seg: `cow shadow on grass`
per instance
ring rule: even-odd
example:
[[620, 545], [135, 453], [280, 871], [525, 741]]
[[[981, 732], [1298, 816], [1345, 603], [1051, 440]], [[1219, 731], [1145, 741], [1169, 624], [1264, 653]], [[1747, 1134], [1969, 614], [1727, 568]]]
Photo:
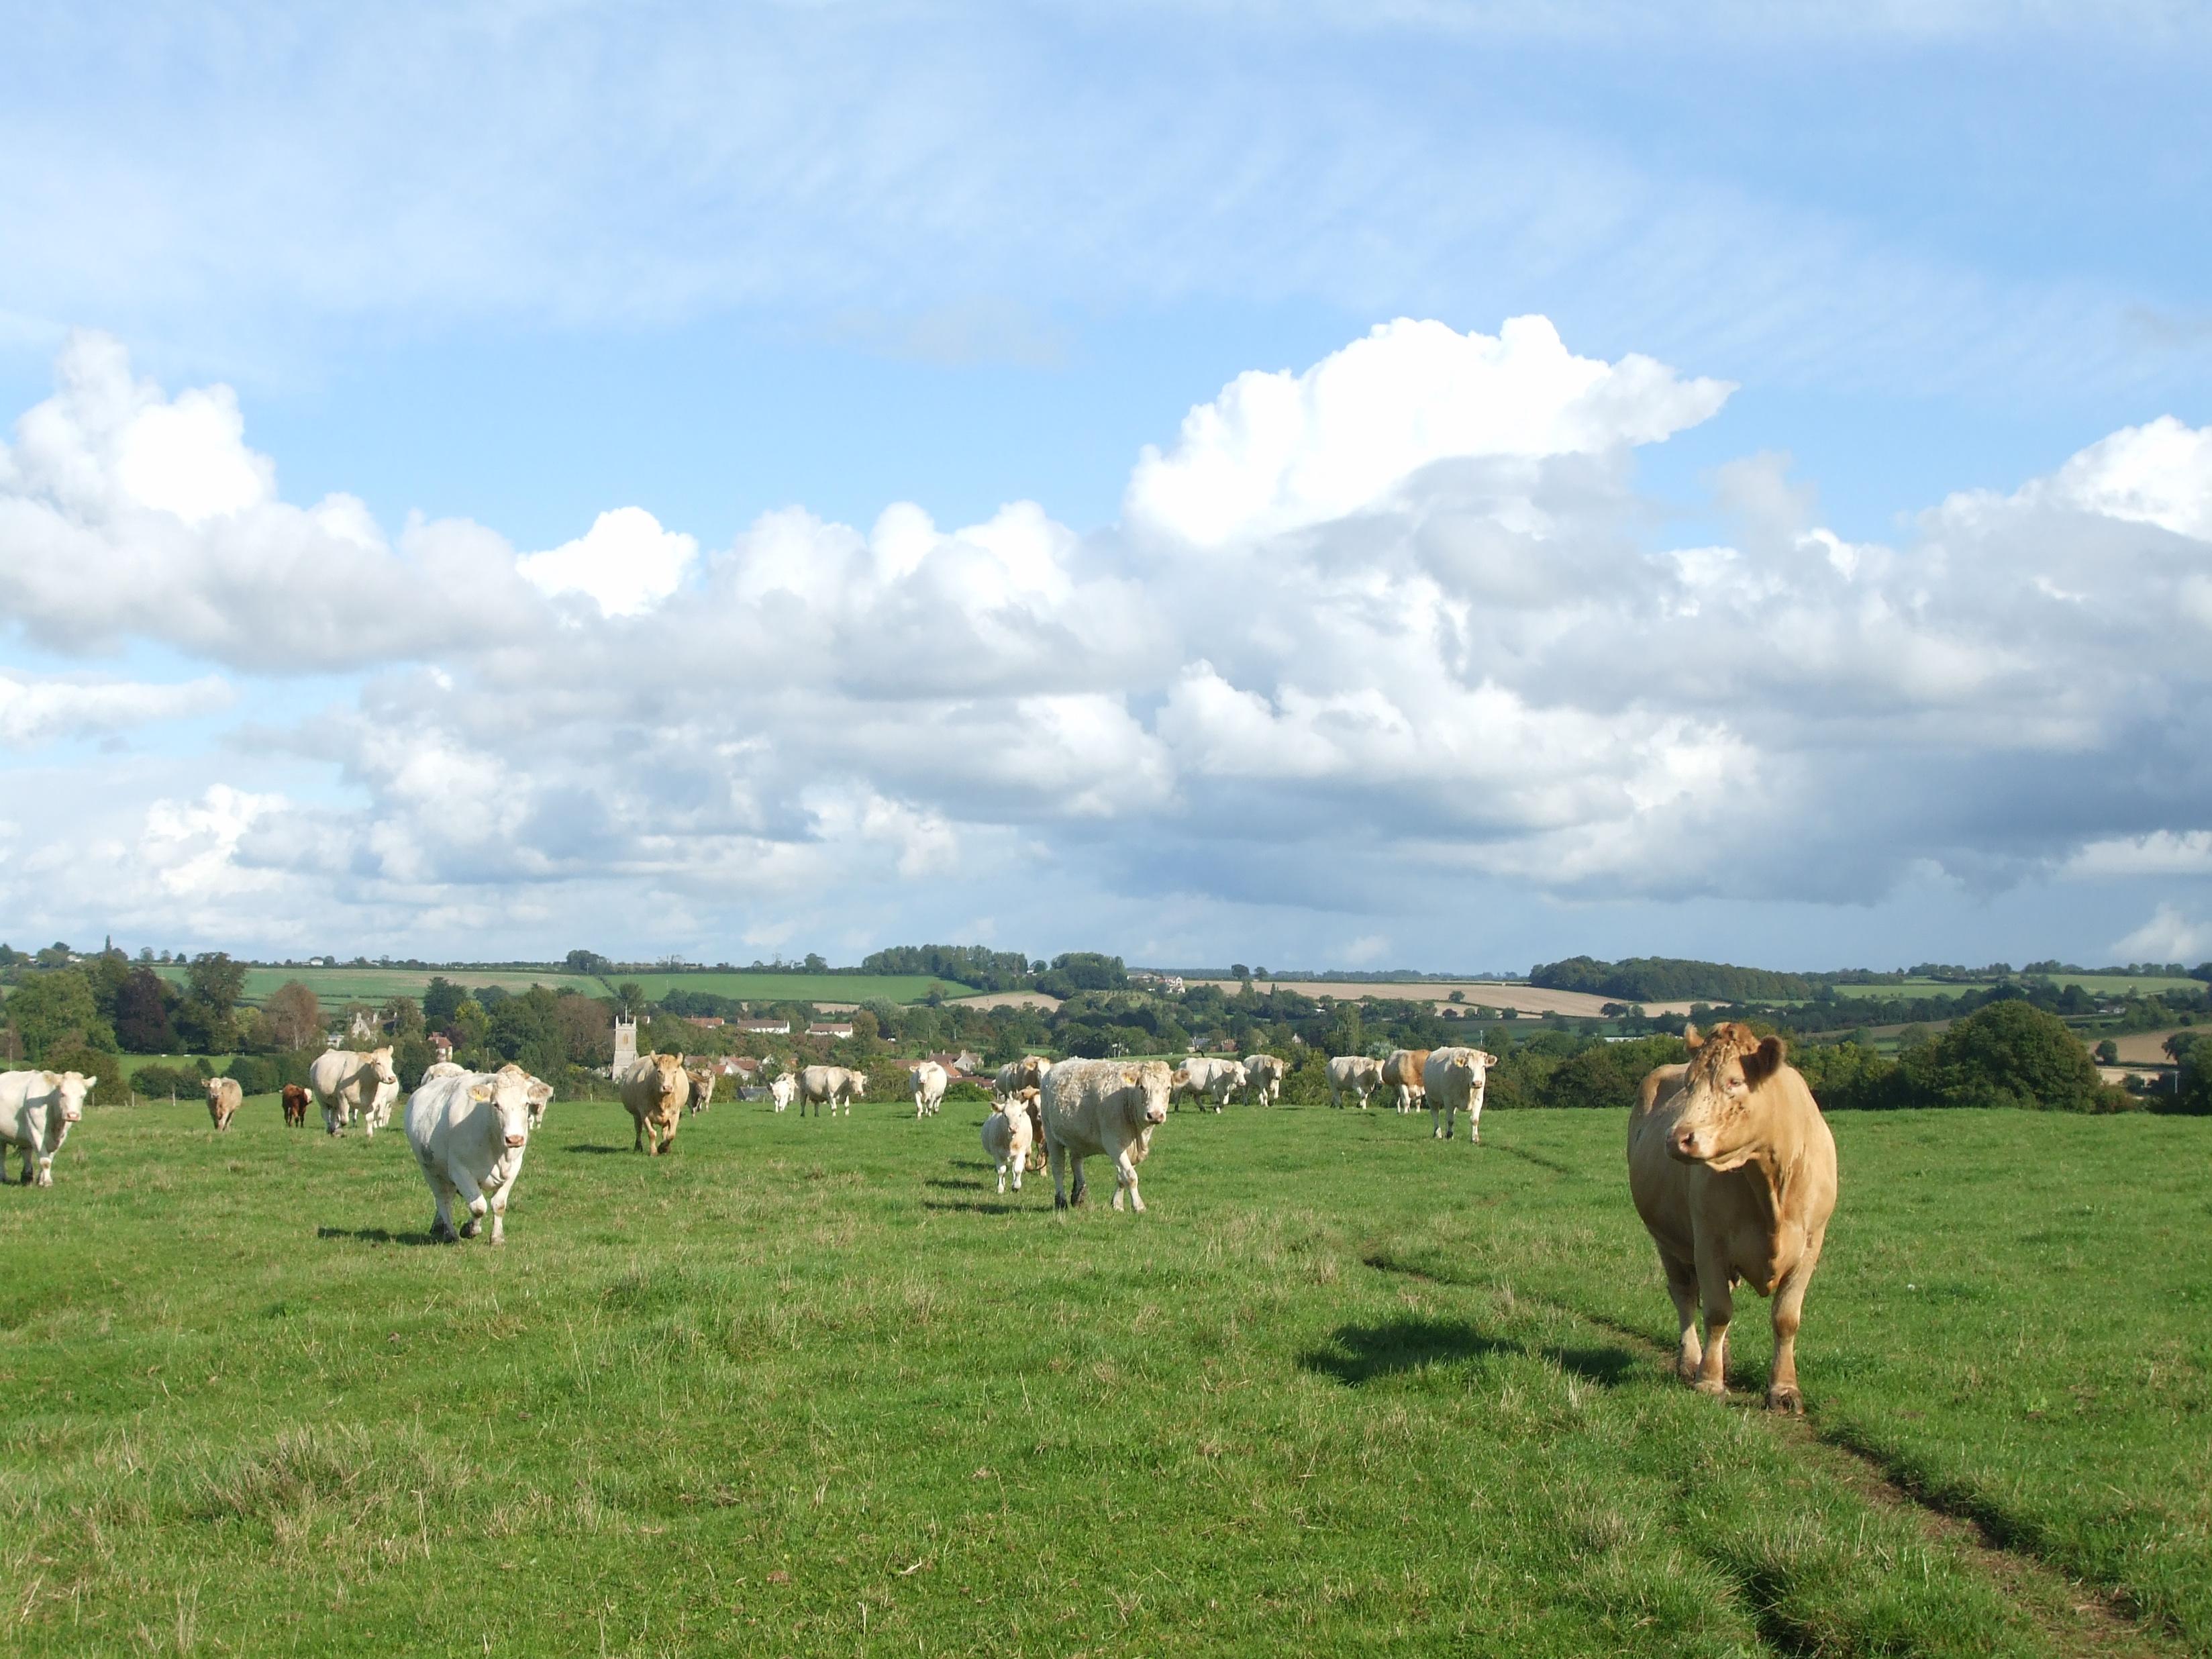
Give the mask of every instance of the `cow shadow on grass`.
[[573, 1155], [586, 1155], [597, 1156], [624, 1154], [638, 1151], [634, 1147], [623, 1147], [617, 1145], [603, 1145], [592, 1143], [573, 1143], [562, 1149], [564, 1152]]
[[975, 1199], [963, 1201], [923, 1200], [922, 1207], [929, 1211], [992, 1215], [1014, 1214], [1037, 1209], [1036, 1204], [987, 1199]]
[[394, 1244], [408, 1247], [434, 1246], [440, 1242], [426, 1229], [418, 1232], [395, 1232], [382, 1227], [346, 1228], [323, 1225], [317, 1228], [317, 1237], [321, 1240], [344, 1240], [358, 1243]]
[[1621, 1346], [1582, 1347], [1530, 1344], [1487, 1334], [1463, 1321], [1407, 1316], [1376, 1325], [1340, 1327], [1331, 1334], [1331, 1346], [1310, 1351], [1299, 1357], [1300, 1366], [1352, 1387], [1428, 1367], [1502, 1356], [1541, 1358], [1595, 1385], [1610, 1389], [1627, 1380], [1638, 1364], [1635, 1357]]

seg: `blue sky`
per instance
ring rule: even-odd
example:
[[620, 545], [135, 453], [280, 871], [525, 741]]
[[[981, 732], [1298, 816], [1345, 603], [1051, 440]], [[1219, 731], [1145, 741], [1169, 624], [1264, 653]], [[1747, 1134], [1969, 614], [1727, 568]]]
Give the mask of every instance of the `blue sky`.
[[754, 956], [955, 937], [1173, 961], [1507, 968], [1575, 951], [1700, 954], [1778, 964], [2212, 956], [2212, 822], [2202, 707], [2212, 574], [2212, 293], [2206, 290], [2212, 24], [2179, 5], [847, 4], [0, 8], [0, 756], [19, 803], [58, 794], [73, 811], [0, 810], [0, 913], [11, 933], [279, 952]]

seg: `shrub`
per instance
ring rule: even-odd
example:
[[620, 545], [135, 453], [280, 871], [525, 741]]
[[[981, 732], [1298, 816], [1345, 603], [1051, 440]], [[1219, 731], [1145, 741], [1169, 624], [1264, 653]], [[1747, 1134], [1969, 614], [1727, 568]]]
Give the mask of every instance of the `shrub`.
[[120, 1104], [127, 1099], [127, 1090], [119, 1059], [113, 1052], [78, 1043], [65, 1042], [51, 1048], [40, 1063], [44, 1069], [58, 1072], [75, 1071], [95, 1080], [91, 1098], [103, 1104]]
[[1990, 1004], [1954, 1024], [1942, 1037], [1908, 1055], [1901, 1066], [1907, 1104], [1954, 1107], [2008, 1107], [2089, 1112], [2136, 1109], [2140, 1103], [2102, 1084], [2087, 1050], [2063, 1021], [2017, 998]]
[[181, 1099], [190, 1099], [201, 1095], [207, 1073], [203, 1068], [185, 1064], [159, 1062], [140, 1066], [131, 1078], [131, 1087], [138, 1095], [153, 1097], [173, 1095]]
[[273, 1093], [282, 1086], [282, 1079], [277, 1061], [272, 1055], [246, 1054], [235, 1057], [228, 1070], [228, 1075], [238, 1082], [243, 1092], [248, 1096]]

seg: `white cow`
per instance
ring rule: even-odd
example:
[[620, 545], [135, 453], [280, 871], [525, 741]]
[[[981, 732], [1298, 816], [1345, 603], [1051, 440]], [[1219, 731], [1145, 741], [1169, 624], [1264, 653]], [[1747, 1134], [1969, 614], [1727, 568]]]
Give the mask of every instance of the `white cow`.
[[1479, 1125], [1486, 1091], [1487, 1070], [1497, 1063], [1496, 1057], [1484, 1051], [1467, 1047], [1449, 1047], [1431, 1050], [1425, 1063], [1424, 1081], [1431, 1116], [1433, 1138], [1452, 1139], [1455, 1116], [1463, 1108], [1470, 1119], [1470, 1144], [1479, 1144]]
[[1170, 1103], [1178, 1107], [1182, 1099], [1191, 1098], [1202, 1105], [1210, 1103], [1216, 1112], [1222, 1110], [1231, 1093], [1246, 1086], [1248, 1075], [1241, 1061], [1194, 1056], [1171, 1073]]
[[777, 1076], [769, 1085], [769, 1092], [775, 1111], [781, 1113], [785, 1111], [798, 1096], [799, 1086], [799, 1079], [792, 1073], [787, 1073]]
[[[1121, 1210], [1125, 1192], [1132, 1209], [1140, 1214], [1145, 1207], [1138, 1188], [1136, 1167], [1148, 1154], [1152, 1129], [1167, 1120], [1170, 1071], [1163, 1061], [1126, 1062], [1097, 1060], [1065, 1060], [1051, 1067], [1042, 1089], [1042, 1117], [1048, 1155], [1054, 1182], [1056, 1209], [1084, 1203], [1086, 1194], [1083, 1165], [1087, 1156], [1106, 1155], [1114, 1160], [1117, 1185], [1111, 1207]], [[1072, 1196], [1067, 1178], [1067, 1164], [1073, 1164]]]
[[1367, 1109], [1370, 1094], [1382, 1084], [1382, 1061], [1365, 1056], [1351, 1055], [1334, 1057], [1328, 1061], [1327, 1072], [1331, 1106], [1341, 1108], [1344, 1095], [1354, 1095], [1361, 1109]]
[[985, 1119], [981, 1131], [982, 1146], [997, 1167], [999, 1193], [1003, 1194], [1006, 1190], [1010, 1169], [1013, 1189], [1018, 1194], [1033, 1144], [1033, 1123], [1025, 1103], [1018, 1097], [1011, 1098]]
[[342, 1133], [346, 1126], [358, 1117], [368, 1138], [386, 1123], [398, 1092], [398, 1079], [392, 1064], [392, 1050], [388, 1045], [366, 1053], [334, 1049], [318, 1055], [309, 1068], [308, 1085], [322, 1108], [327, 1132], [333, 1136]]
[[940, 1064], [925, 1060], [912, 1069], [912, 1085], [917, 1118], [939, 1112], [949, 1079], [946, 1071]]
[[809, 1103], [812, 1104], [818, 1117], [826, 1105], [830, 1114], [835, 1115], [842, 1103], [846, 1115], [849, 1115], [853, 1099], [865, 1097], [866, 1074], [839, 1066], [808, 1066], [799, 1073], [799, 1099], [802, 1115]]
[[994, 1076], [994, 1097], [1012, 1097], [1025, 1089], [1041, 1089], [1053, 1062], [1042, 1056], [1031, 1054], [1001, 1066]]
[[1282, 1084], [1287, 1074], [1288, 1066], [1281, 1058], [1262, 1053], [1247, 1056], [1243, 1062], [1249, 1079], [1247, 1098], [1251, 1104], [1273, 1104], [1279, 1102]]
[[718, 1074], [710, 1067], [686, 1068], [692, 1086], [689, 1110], [693, 1116], [702, 1114], [710, 1107]]
[[[463, 1073], [432, 1079], [410, 1096], [404, 1116], [405, 1132], [435, 1201], [433, 1236], [441, 1241], [475, 1236], [488, 1211], [490, 1216], [490, 1243], [503, 1243], [503, 1217], [521, 1167], [530, 1128], [530, 1076], [511, 1064], [493, 1073]], [[457, 1234], [452, 1219], [452, 1202], [458, 1193], [470, 1217]]]
[[205, 1085], [211, 1121], [218, 1132], [227, 1131], [234, 1116], [242, 1105], [243, 1095], [241, 1086], [236, 1079], [226, 1076], [208, 1079]]
[[79, 1073], [23, 1070], [0, 1073], [0, 1182], [5, 1182], [4, 1153], [9, 1145], [21, 1150], [22, 1184], [52, 1187], [52, 1165], [72, 1125], [79, 1121], [94, 1080]]
[[429, 1081], [441, 1078], [466, 1074], [469, 1069], [453, 1060], [446, 1060], [433, 1063], [424, 1070], [418, 1083]]

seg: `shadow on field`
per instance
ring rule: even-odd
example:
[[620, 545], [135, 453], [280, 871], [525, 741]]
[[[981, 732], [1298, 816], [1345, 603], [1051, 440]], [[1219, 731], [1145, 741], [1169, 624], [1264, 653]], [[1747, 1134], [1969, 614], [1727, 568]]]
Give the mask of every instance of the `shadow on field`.
[[1342, 1326], [1332, 1334], [1332, 1346], [1300, 1356], [1300, 1366], [1355, 1388], [1378, 1378], [1435, 1365], [1500, 1355], [1542, 1358], [1600, 1387], [1613, 1388], [1630, 1377], [1638, 1364], [1628, 1352], [1620, 1347], [1580, 1348], [1532, 1345], [1485, 1334], [1462, 1321], [1407, 1316], [1377, 1326]]
[[[572, 1155], [607, 1155], [625, 1154], [635, 1152], [635, 1148], [626, 1148], [615, 1145], [602, 1145], [592, 1143], [572, 1143], [562, 1150]], [[638, 1156], [646, 1156], [641, 1152]]]
[[[921, 1207], [931, 1211], [998, 1215], [1016, 1213], [1039, 1208], [1036, 1204], [988, 1199], [976, 1199], [962, 1201], [925, 1200]], [[953, 1183], [933, 1183], [949, 1185]]]
[[438, 1243], [428, 1230], [418, 1232], [395, 1233], [386, 1228], [344, 1228], [319, 1225], [317, 1231], [318, 1239], [340, 1239], [360, 1243], [388, 1243], [410, 1247], [430, 1246]]

